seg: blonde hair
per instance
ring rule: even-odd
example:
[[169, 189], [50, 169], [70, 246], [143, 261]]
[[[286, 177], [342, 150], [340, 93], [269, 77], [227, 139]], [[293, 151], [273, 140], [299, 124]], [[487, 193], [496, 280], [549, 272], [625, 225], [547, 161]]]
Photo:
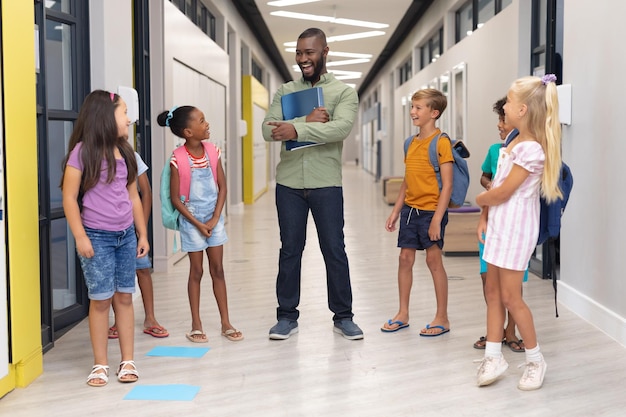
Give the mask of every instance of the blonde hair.
[[427, 105], [433, 110], [439, 111], [439, 114], [436, 119], [440, 117], [446, 108], [447, 106], [447, 99], [445, 95], [440, 91], [436, 89], [430, 88], [422, 89], [414, 93], [411, 99], [413, 101], [421, 100], [423, 99], [427, 101]]
[[523, 122], [529, 134], [536, 139], [543, 149], [545, 154], [545, 161], [541, 184], [541, 194], [548, 202], [552, 202], [563, 196], [558, 184], [562, 164], [561, 155], [561, 126], [558, 115], [559, 109], [557, 90], [554, 82], [544, 83], [541, 77], [528, 76], [515, 80], [510, 89], [510, 93], [527, 106], [527, 111]]

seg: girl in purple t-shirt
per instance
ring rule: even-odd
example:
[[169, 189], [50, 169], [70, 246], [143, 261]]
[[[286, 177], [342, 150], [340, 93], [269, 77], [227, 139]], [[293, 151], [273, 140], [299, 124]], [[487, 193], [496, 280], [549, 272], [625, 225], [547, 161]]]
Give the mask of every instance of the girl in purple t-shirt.
[[116, 372], [119, 382], [136, 382], [139, 376], [134, 361], [134, 313], [131, 294], [135, 292], [135, 261], [148, 253], [147, 231], [136, 183], [137, 177], [137, 164], [133, 150], [127, 140], [129, 122], [126, 103], [119, 95], [96, 89], [87, 96], [82, 106], [69, 142], [68, 152], [63, 165], [64, 171], [61, 184], [64, 212], [74, 238], [90, 300], [89, 313], [90, 336], [94, 357], [94, 365], [86, 381], [89, 386], [101, 387], [107, 384], [109, 368], [107, 354], [108, 332], [108, 315], [113, 303], [119, 337], [121, 360]]

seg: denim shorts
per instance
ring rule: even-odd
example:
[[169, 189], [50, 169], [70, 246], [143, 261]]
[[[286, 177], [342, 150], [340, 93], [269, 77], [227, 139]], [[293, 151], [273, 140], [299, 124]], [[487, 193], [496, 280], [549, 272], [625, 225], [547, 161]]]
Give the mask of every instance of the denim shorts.
[[150, 253], [146, 254], [148, 255], [138, 258], [136, 258], [136, 265], [135, 269], [137, 270], [148, 269], [152, 268], [152, 264], [150, 258]]
[[92, 229], [85, 227], [85, 231], [91, 242], [95, 255], [91, 258], [79, 256], [85, 282], [87, 287], [89, 300], [105, 300], [111, 298], [115, 292], [124, 293], [135, 293], [135, 279], [137, 240], [134, 225], [122, 231], [108, 231]]
[[441, 250], [443, 247], [445, 230], [448, 220], [448, 214], [446, 210], [441, 222], [441, 238], [436, 241], [432, 241], [428, 235], [428, 231], [435, 211], [419, 210], [406, 205], [401, 208], [400, 219], [400, 227], [398, 237], [398, 247], [403, 248], [412, 248], [418, 250], [423, 250], [427, 249], [436, 243]]
[[[203, 251], [209, 247], [215, 247], [223, 245], [228, 240], [224, 225], [223, 214], [214, 228], [210, 237], [208, 238], [201, 234], [197, 228], [183, 216], [181, 215], [179, 219], [179, 229], [181, 237], [181, 248], [182, 252], [196, 252]], [[209, 220], [212, 215], [212, 213], [204, 218], [197, 219], [203, 223]]]

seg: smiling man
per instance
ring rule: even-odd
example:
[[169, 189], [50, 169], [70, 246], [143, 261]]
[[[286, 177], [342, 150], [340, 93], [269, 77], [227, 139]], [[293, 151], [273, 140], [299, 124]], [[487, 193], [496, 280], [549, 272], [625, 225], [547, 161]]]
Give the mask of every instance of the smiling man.
[[[312, 213], [317, 230], [319, 243], [326, 267], [329, 309], [333, 312], [334, 331], [351, 340], [363, 339], [363, 332], [352, 320], [352, 295], [348, 262], [344, 242], [344, 215], [342, 183], [342, 152], [343, 142], [352, 129], [358, 108], [358, 98], [355, 90], [337, 79], [326, 70], [326, 61], [329, 50], [324, 32], [316, 28], [311, 28], [304, 31], [298, 38], [296, 50], [296, 62], [303, 73], [300, 79], [283, 84], [277, 91], [263, 124], [263, 138], [269, 142], [281, 142], [280, 160], [276, 169], [276, 202], [281, 241], [276, 289], [278, 303], [277, 314], [278, 323], [269, 330], [270, 339], [283, 340], [298, 332], [298, 327], [302, 255], [305, 245], [308, 214]], [[281, 100], [284, 95], [313, 87], [322, 87], [325, 106], [313, 109], [310, 114], [284, 121]], [[288, 140], [320, 143], [321, 145], [287, 151], [284, 143]]]

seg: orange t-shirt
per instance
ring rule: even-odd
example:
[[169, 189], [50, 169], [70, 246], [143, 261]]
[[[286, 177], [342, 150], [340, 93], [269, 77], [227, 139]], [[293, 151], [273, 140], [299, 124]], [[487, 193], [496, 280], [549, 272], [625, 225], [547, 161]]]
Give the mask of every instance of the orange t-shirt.
[[[407, 186], [405, 198], [405, 204], [416, 209], [433, 211], [436, 210], [440, 193], [439, 187], [435, 172], [429, 157], [429, 146], [431, 142], [441, 132], [438, 128], [432, 135], [424, 139], [419, 139], [415, 136], [409, 146], [405, 159], [405, 179]], [[452, 154], [451, 143], [449, 140], [440, 140], [437, 145], [437, 149], [440, 165], [454, 161]]]

